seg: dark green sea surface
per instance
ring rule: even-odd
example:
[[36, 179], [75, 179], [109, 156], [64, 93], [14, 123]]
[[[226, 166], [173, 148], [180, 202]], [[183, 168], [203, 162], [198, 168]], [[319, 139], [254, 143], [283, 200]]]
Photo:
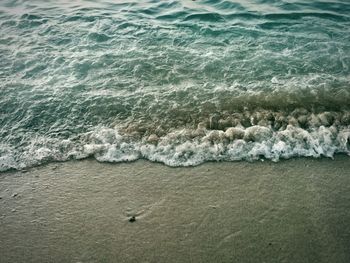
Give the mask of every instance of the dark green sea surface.
[[312, 1], [301, 0], [179, 1], [29, 1], [1, 0], [0, 5], [0, 170], [21, 169], [46, 162], [93, 157], [100, 161], [118, 162], [144, 158], [174, 166], [196, 165], [208, 161], [256, 160], [263, 157], [274, 160], [299, 156], [332, 156], [336, 153], [350, 153], [350, 2], [346, 0]]

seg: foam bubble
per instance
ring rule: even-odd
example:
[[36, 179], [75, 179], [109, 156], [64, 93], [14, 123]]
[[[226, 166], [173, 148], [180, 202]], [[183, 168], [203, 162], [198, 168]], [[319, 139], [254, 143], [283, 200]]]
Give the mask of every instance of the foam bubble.
[[[20, 169], [52, 161], [62, 161], [92, 157], [101, 162], [121, 162], [132, 161], [142, 158], [172, 166], [191, 166], [200, 164], [207, 161], [232, 161], [243, 160], [252, 161], [264, 158], [276, 161], [283, 159], [301, 156], [316, 157], [324, 156], [332, 158], [336, 153], [345, 153], [350, 155], [350, 126], [340, 124], [346, 113], [310, 113], [300, 110], [288, 115], [282, 113], [264, 112], [249, 114], [248, 113], [229, 115], [220, 118], [238, 119], [238, 123], [231, 123], [233, 126], [222, 129], [213, 129], [209, 123], [178, 129], [163, 129], [163, 134], [156, 134], [151, 126], [144, 128], [135, 126], [128, 133], [121, 127], [110, 128], [101, 126], [95, 127], [92, 131], [67, 139], [52, 138], [43, 136], [32, 138], [30, 142], [21, 148], [15, 148], [10, 145], [2, 145], [0, 159], [0, 171], [11, 169]], [[240, 118], [256, 118], [256, 121], [251, 121], [248, 127], [243, 126]], [[262, 120], [266, 120], [265, 125], [260, 125]], [[136, 130], [143, 130], [134, 136]], [[303, 118], [302, 126], [300, 118]], [[303, 121], [307, 120], [307, 125]]]

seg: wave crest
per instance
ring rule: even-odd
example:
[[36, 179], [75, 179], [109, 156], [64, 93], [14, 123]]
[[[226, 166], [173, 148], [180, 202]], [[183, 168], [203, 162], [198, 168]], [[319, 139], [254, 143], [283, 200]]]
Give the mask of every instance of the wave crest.
[[[51, 161], [62, 161], [92, 157], [101, 162], [118, 162], [133, 161], [142, 158], [172, 166], [195, 166], [207, 161], [234, 161], [243, 160], [252, 161], [264, 158], [276, 161], [293, 157], [318, 157], [323, 156], [332, 158], [337, 153], [344, 153], [350, 155], [350, 125], [342, 125], [336, 121], [331, 125], [317, 125], [307, 128], [302, 128], [297, 123], [289, 124], [277, 130], [271, 125], [264, 126], [258, 124], [245, 127], [239, 123], [234, 127], [229, 127], [222, 130], [208, 128], [199, 124], [197, 128], [190, 128], [174, 129], [162, 135], [158, 135], [148, 130], [142, 132], [124, 133], [120, 128], [96, 127], [93, 131], [65, 140], [42, 137], [33, 138], [29, 144], [20, 149], [3, 144], [0, 161], [0, 171], [11, 169], [21, 169]], [[317, 118], [322, 121], [321, 117], [328, 115], [325, 113]], [[329, 121], [325, 117], [324, 122]]]

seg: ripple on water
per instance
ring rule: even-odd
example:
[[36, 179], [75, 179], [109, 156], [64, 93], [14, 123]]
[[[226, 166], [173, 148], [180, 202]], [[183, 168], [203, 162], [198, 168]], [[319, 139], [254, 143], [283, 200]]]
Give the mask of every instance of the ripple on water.
[[0, 98], [0, 165], [2, 170], [25, 167], [51, 161], [61, 161], [92, 156], [101, 161], [127, 161], [144, 158], [174, 166], [193, 165], [212, 160], [256, 160], [262, 156], [274, 160], [296, 156], [331, 157], [336, 153], [349, 153], [349, 119], [350, 103], [349, 81], [350, 49], [349, 16], [350, 4], [346, 2], [309, 1], [294, 1], [290, 3], [283, 1], [261, 1], [257, 4], [250, 1], [120, 1], [116, 2], [66, 1], [46, 2], [1, 1], [0, 16], [0, 86], [2, 94]]

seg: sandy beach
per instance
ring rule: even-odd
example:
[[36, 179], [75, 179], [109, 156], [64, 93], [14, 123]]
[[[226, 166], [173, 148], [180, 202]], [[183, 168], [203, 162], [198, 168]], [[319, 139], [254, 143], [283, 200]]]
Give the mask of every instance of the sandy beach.
[[107, 0], [50, 1], [38, 0], [0, 0], [0, 263], [188, 263], [350, 263], [350, 0], [228, 0], [115, 1]]
[[[141, 160], [133, 163], [110, 164], [87, 160], [62, 163], [54, 163], [20, 172], [9, 172], [0, 174], [0, 262], [291, 262], [350, 262], [350, 157], [339, 155], [334, 159], [294, 159], [274, 163], [269, 161], [255, 162], [208, 163], [192, 168], [171, 168], [164, 165]], [[134, 216], [135, 222], [129, 221]]]

